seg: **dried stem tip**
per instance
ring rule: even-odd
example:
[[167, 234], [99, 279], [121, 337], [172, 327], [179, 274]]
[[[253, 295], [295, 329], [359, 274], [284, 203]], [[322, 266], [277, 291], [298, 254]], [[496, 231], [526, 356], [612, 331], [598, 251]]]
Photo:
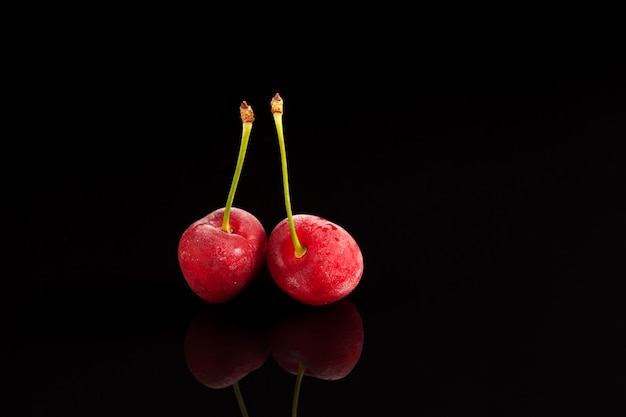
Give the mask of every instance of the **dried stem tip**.
[[243, 123], [250, 123], [254, 122], [254, 113], [252, 109], [247, 103], [246, 101], [241, 102], [240, 111], [241, 118]]
[[277, 92], [273, 98], [272, 97], [271, 104], [271, 111], [274, 115], [274, 113], [283, 114], [283, 101], [281, 97]]

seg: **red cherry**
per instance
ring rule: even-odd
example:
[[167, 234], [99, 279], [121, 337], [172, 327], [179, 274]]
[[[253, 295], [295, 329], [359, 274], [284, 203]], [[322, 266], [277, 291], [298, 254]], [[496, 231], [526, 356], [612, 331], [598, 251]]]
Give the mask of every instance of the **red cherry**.
[[230, 218], [231, 233], [223, 232], [222, 225], [225, 208], [216, 210], [190, 225], [181, 236], [178, 248], [178, 259], [183, 276], [192, 290], [202, 299], [211, 303], [224, 303], [234, 298], [246, 288], [258, 273], [265, 261], [266, 241], [266, 233], [260, 221], [252, 214], [242, 209], [231, 207]]
[[216, 310], [216, 306], [205, 304], [193, 317], [188, 326], [185, 338], [184, 353], [188, 367], [193, 375], [201, 384], [214, 389], [220, 389], [236, 384], [250, 373], [260, 368], [267, 360], [270, 354], [268, 340], [263, 330], [233, 318], [231, 314], [226, 315]]
[[276, 225], [269, 238], [267, 245], [267, 263], [270, 274], [279, 287], [292, 297], [306, 304], [315, 305], [329, 304], [343, 298], [354, 290], [360, 281], [363, 273], [363, 257], [360, 249], [353, 237], [343, 228], [323, 218], [308, 214], [293, 215], [291, 207], [286, 150], [282, 119], [284, 106], [282, 97], [277, 92], [270, 102], [278, 138], [283, 179], [283, 190], [287, 218]]
[[271, 355], [281, 368], [294, 375], [298, 375], [301, 366], [303, 375], [325, 380], [336, 380], [346, 377], [354, 368], [360, 359], [364, 342], [364, 326], [360, 315], [354, 304], [348, 298], [330, 305], [319, 307], [306, 307], [301, 311], [280, 318], [272, 328], [271, 339]]
[[360, 281], [364, 266], [362, 253], [354, 238], [342, 227], [323, 218], [307, 214], [293, 215], [295, 230], [301, 244], [307, 250], [301, 257], [296, 256], [287, 218], [281, 221], [270, 234], [267, 245], [267, 264], [269, 272], [278, 286], [293, 298], [306, 304], [317, 305], [329, 304], [343, 298], [353, 291]]
[[178, 259], [183, 276], [192, 290], [202, 299], [211, 303], [223, 303], [231, 300], [247, 287], [263, 266], [266, 247], [266, 233], [260, 221], [252, 214], [244, 210], [236, 208], [232, 205], [242, 169], [248, 142], [254, 119], [252, 108], [244, 101], [239, 108], [242, 122], [242, 137], [235, 171], [225, 207], [214, 211], [190, 225], [184, 232], [179, 242], [178, 251]]

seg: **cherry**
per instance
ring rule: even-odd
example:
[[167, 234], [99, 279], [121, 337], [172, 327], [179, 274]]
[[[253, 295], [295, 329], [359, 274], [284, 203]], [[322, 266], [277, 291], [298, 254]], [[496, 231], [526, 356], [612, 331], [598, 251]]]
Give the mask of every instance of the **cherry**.
[[203, 304], [192, 318], [187, 328], [184, 343], [184, 354], [188, 368], [197, 381], [207, 387], [214, 389], [221, 389], [232, 386], [234, 390], [238, 404], [243, 414], [247, 415], [239, 383], [243, 378], [262, 367], [267, 361], [270, 356], [269, 342], [265, 328], [238, 317], [231, 311], [226, 311], [215, 305]]
[[181, 236], [178, 247], [178, 260], [183, 275], [190, 288], [203, 300], [210, 303], [224, 303], [236, 297], [250, 284], [265, 263], [265, 254], [267, 243], [267, 236], [264, 228], [260, 221], [248, 211], [232, 206], [236, 189], [242, 169], [254, 117], [252, 109], [244, 100], [239, 108], [242, 121], [242, 135], [238, 158], [233, 178], [225, 207], [215, 210], [190, 225]]
[[282, 120], [283, 110], [283, 101], [278, 92], [271, 101], [271, 106], [279, 141], [283, 179], [283, 187], [287, 218], [278, 223], [270, 234], [267, 243], [266, 261], [270, 274], [278, 286], [294, 299], [310, 305], [324, 305], [340, 300], [352, 292], [361, 280], [364, 266], [361, 249], [353, 237], [342, 227], [321, 217], [310, 214], [292, 214], [288, 181], [287, 162]]

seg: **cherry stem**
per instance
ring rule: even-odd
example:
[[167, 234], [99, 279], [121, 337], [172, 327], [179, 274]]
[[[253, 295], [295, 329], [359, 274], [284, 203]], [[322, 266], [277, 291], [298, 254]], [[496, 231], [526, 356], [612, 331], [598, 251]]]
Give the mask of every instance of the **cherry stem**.
[[297, 417], [298, 404], [299, 400], [299, 395], [303, 378], [304, 377], [305, 367], [302, 363], [298, 362], [298, 368], [292, 404], [292, 417]]
[[291, 236], [295, 251], [295, 257], [300, 258], [306, 254], [306, 248], [299, 241], [296, 231], [291, 207], [288, 176], [286, 149], [285, 144], [282, 119], [283, 109], [283, 101], [278, 92], [273, 98], [271, 102], [271, 108], [274, 119], [278, 137], [280, 151], [282, 172], [284, 197], [287, 216]]
[[248, 413], [243, 398], [238, 382], [235, 382], [233, 385], [238, 405], [240, 409], [243, 416], [244, 417], [248, 417]]
[[224, 212], [222, 226], [222, 230], [227, 233], [231, 233], [232, 231], [230, 227], [230, 214], [235, 194], [241, 173], [245, 157], [254, 118], [252, 109], [244, 100], [240, 107], [240, 111], [242, 122], [242, 129], [241, 140], [237, 162], [233, 178], [227, 199]]

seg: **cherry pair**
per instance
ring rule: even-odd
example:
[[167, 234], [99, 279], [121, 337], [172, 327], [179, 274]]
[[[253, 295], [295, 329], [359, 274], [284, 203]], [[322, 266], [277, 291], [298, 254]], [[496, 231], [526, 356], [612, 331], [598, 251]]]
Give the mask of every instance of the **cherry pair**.
[[190, 288], [201, 298], [210, 303], [224, 303], [236, 297], [252, 282], [266, 261], [271, 276], [279, 288], [298, 301], [311, 305], [324, 305], [340, 300], [353, 291], [360, 281], [363, 273], [363, 257], [360, 248], [352, 236], [342, 227], [321, 217], [310, 214], [292, 214], [289, 192], [287, 161], [282, 119], [283, 113], [283, 99], [277, 93], [270, 102], [278, 137], [281, 160], [284, 196], [287, 217], [276, 225], [268, 237], [261, 222], [250, 212], [233, 206], [234, 197], [241, 172], [254, 119], [253, 109], [244, 101], [240, 107], [242, 126], [241, 143], [235, 171], [225, 207], [215, 210], [192, 224], [182, 234], [178, 248], [178, 258], [182, 273]]

